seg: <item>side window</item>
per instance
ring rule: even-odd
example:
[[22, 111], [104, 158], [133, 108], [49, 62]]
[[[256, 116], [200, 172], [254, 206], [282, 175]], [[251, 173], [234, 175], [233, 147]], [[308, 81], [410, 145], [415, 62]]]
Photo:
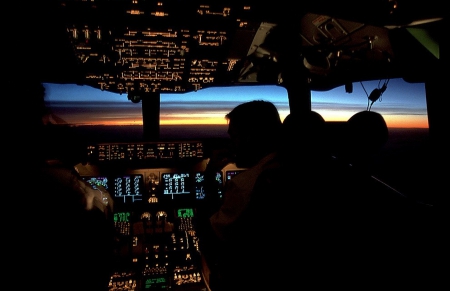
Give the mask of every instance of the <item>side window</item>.
[[[312, 92], [312, 109], [320, 113], [327, 122], [345, 122], [355, 113], [369, 109], [383, 115], [389, 130], [389, 138], [375, 162], [373, 174], [379, 179], [391, 186], [401, 193], [427, 203], [427, 197], [422, 197], [428, 180], [428, 173], [427, 169], [430, 162], [428, 149], [429, 137], [429, 132], [425, 85], [424, 83], [408, 83], [401, 79], [391, 79], [393, 80], [369, 81], [353, 83], [353, 92], [347, 94], [344, 87], [339, 87], [327, 92]], [[382, 88], [384, 83], [387, 87], [377, 100], [373, 102], [368, 98], [374, 89]]]

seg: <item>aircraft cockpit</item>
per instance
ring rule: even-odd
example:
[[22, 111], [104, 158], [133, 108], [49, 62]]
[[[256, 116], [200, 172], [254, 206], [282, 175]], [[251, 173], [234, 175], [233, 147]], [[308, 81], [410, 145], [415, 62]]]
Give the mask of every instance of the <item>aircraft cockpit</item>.
[[[441, 1], [428, 1], [418, 4], [406, 0], [334, 1], [308, 1], [304, 3], [247, 1], [54, 0], [30, 5], [16, 21], [26, 20], [28, 31], [20, 36], [16, 46], [32, 48], [20, 53], [12, 67], [27, 70], [26, 74], [11, 74], [16, 92], [27, 85], [28, 77], [43, 84], [54, 99], [47, 101], [51, 118], [47, 121], [55, 131], [48, 134], [64, 140], [61, 131], [75, 132], [81, 141], [72, 143], [77, 149], [71, 159], [78, 159], [74, 168], [77, 176], [95, 191], [97, 205], [112, 222], [114, 230], [114, 247], [108, 291], [182, 290], [191, 291], [223, 291], [214, 284], [215, 268], [204, 258], [199, 235], [198, 210], [206, 201], [205, 171], [214, 151], [231, 147], [224, 115], [237, 104], [253, 99], [268, 99], [278, 107], [282, 121], [290, 114], [304, 115], [315, 111], [324, 117], [325, 125], [323, 145], [328, 151], [336, 177], [354, 166], [340, 157], [349, 147], [345, 135], [350, 118], [360, 111], [381, 112], [390, 131], [385, 150], [376, 156], [373, 173], [369, 178], [375, 194], [412, 199], [433, 215], [433, 240], [445, 232], [439, 217], [446, 205], [444, 165], [437, 165], [447, 154], [447, 98], [443, 98], [447, 82], [444, 78], [448, 53], [444, 28], [447, 21]], [[221, 202], [228, 181], [248, 170], [231, 162], [215, 174], [212, 195]], [[289, 147], [296, 162], [302, 160], [302, 142], [291, 137]], [[171, 136], [162, 132], [174, 126], [196, 125], [196, 133], [175, 127]], [[210, 119], [196, 123], [182, 123], [193, 114]], [[130, 129], [109, 127], [123, 117]], [[261, 218], [284, 216], [283, 210], [277, 209]], [[44, 150], [51, 154], [66, 147], [56, 144]], [[78, 114], [76, 122], [63, 116], [72, 109]], [[220, 134], [208, 135], [211, 125], [219, 126]], [[105, 93], [114, 95], [114, 105], [108, 104]], [[292, 180], [302, 176], [302, 172], [293, 169]], [[302, 125], [291, 134], [302, 136]], [[202, 100], [190, 94], [206, 92]], [[344, 194], [331, 191], [336, 201]], [[41, 21], [29, 21], [40, 13]], [[241, 97], [236, 89], [241, 89], [248, 95]], [[71, 91], [57, 91], [67, 85]]]

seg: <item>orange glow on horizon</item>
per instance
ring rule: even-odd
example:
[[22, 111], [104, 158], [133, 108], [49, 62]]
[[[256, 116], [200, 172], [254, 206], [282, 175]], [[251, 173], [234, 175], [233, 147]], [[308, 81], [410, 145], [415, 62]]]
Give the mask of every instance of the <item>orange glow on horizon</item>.
[[400, 115], [402, 116], [394, 115], [387, 115], [385, 116], [384, 116], [386, 123], [389, 128], [429, 128], [428, 120], [427, 116], [419, 115], [421, 116], [411, 115]]
[[[389, 115], [384, 116], [384, 117], [388, 127], [391, 128], [429, 128], [428, 120], [426, 116], [404, 115], [401, 116]], [[171, 117], [171, 118], [160, 119], [160, 125], [227, 125], [227, 122], [224, 117], [218, 118], [208, 118], [206, 117], [202, 118], [198, 117], [190, 118], [183, 118], [179, 117], [177, 118]], [[127, 119], [122, 120], [112, 119], [110, 120], [101, 120], [93, 122], [83, 123], [72, 123], [78, 126], [83, 125], [92, 125], [115, 126], [138, 125], [143, 125], [143, 120]], [[337, 118], [333, 119], [329, 118], [325, 118], [326, 121], [340, 121], [345, 122], [349, 118]], [[283, 121], [286, 116], [280, 116]]]
[[221, 114], [217, 114], [211, 115], [202, 114], [180, 115], [161, 116], [160, 121], [160, 125], [193, 125], [197, 124], [214, 125], [226, 125], [227, 121], [225, 118], [225, 113]]

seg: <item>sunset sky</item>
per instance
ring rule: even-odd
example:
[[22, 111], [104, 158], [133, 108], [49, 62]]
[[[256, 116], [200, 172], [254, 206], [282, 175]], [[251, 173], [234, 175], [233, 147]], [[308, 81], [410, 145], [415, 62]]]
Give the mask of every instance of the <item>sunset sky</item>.
[[[210, 88], [183, 94], [174, 94], [162, 93], [160, 99], [160, 125], [199, 124], [227, 124], [224, 115], [237, 105], [243, 102], [258, 99], [272, 101], [277, 107], [283, 120], [289, 112], [287, 93], [285, 89], [279, 86], [248, 86], [238, 87]], [[87, 86], [64, 84], [53, 84], [45, 83], [46, 93], [46, 102], [56, 119], [61, 119], [69, 124], [82, 125], [142, 125], [142, 104], [129, 101], [126, 94], [122, 95], [104, 91]], [[392, 79], [387, 85], [387, 89], [372, 106], [371, 110], [381, 113], [384, 117], [389, 127], [428, 128], [428, 123], [425, 93], [425, 87], [423, 83], [408, 83], [400, 79]], [[312, 110], [316, 111], [322, 115], [326, 121], [346, 121], [355, 113], [366, 109], [368, 104], [367, 94], [371, 93], [373, 89], [380, 88], [386, 80], [353, 83], [353, 93], [346, 93], [344, 87], [340, 87], [324, 92], [312, 91]]]

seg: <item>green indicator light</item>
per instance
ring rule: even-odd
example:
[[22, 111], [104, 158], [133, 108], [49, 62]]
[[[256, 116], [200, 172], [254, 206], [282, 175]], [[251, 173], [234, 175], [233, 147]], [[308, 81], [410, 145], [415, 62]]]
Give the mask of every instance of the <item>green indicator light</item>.
[[178, 209], [177, 212], [177, 216], [180, 218], [187, 218], [192, 217], [194, 216], [194, 212], [192, 208], [185, 208], [181, 209]]

